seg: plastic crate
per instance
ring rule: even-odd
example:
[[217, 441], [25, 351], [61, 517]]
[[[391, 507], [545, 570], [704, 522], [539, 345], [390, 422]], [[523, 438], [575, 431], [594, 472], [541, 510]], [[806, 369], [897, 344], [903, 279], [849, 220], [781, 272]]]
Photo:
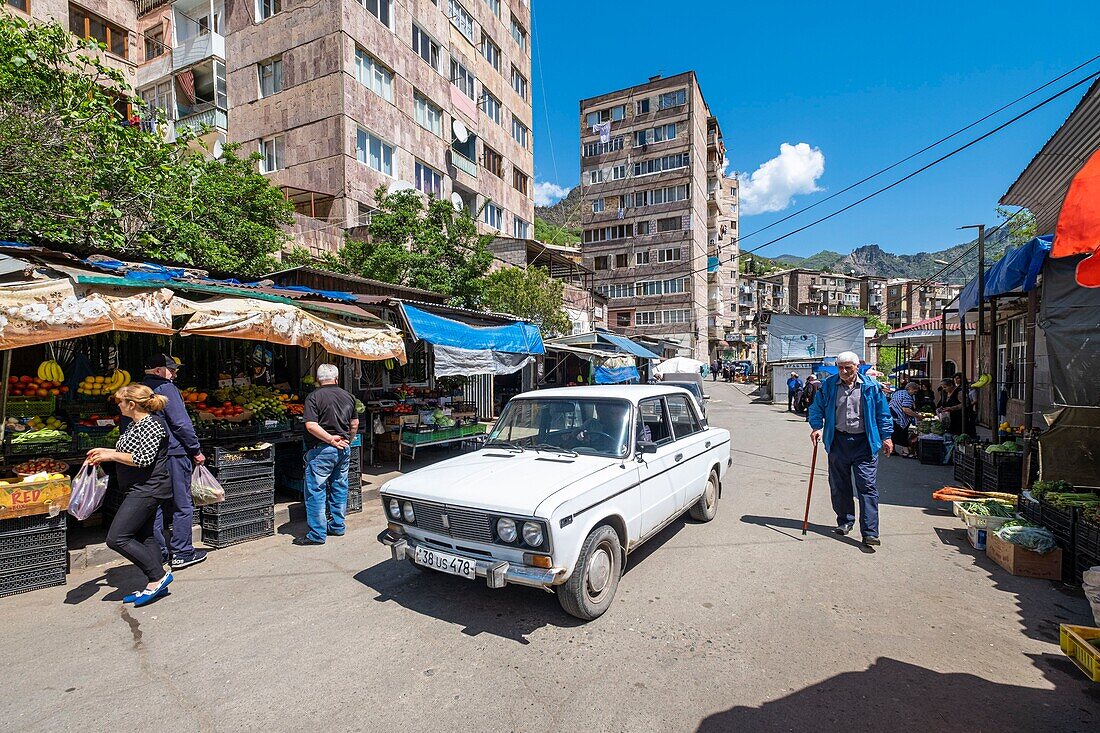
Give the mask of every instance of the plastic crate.
[[263, 518], [274, 519], [273, 502], [265, 505], [226, 513], [216, 514], [204, 511], [202, 518], [202, 526], [204, 530], [222, 530], [244, 524], [248, 524]]
[[274, 491], [275, 485], [275, 476], [272, 472], [266, 475], [251, 478], [228, 480], [220, 483], [225, 493], [227, 501], [234, 497]]
[[981, 464], [977, 458], [976, 451], [981, 449], [973, 444], [955, 444], [953, 456], [953, 477], [956, 483], [961, 483], [971, 488], [979, 488], [981, 479]]
[[224, 421], [215, 423], [215, 437], [223, 439], [237, 439], [251, 437], [255, 437], [259, 435], [258, 427], [254, 424], [250, 423], [236, 423]]
[[945, 441], [941, 440], [918, 439], [918, 457], [921, 464], [932, 465], [943, 465], [945, 452]]
[[33, 568], [27, 568], [17, 573], [0, 575], [0, 598], [43, 588], [57, 586], [65, 584], [66, 569], [64, 565], [52, 564]]
[[67, 514], [63, 512], [55, 516], [41, 515], [34, 515], [0, 520], [0, 540], [10, 537], [57, 530], [65, 531], [67, 527]]
[[349, 490], [346, 508], [346, 513], [357, 513], [363, 511], [363, 499], [361, 490]]
[[1022, 519], [1026, 520], [1035, 524], [1041, 525], [1041, 507], [1040, 502], [1032, 497], [1029, 492], [1022, 492], [1018, 498], [1017, 503], [1017, 510]]
[[74, 437], [73, 446], [74, 450], [84, 451], [96, 448], [114, 448], [118, 440], [118, 436], [109, 437], [109, 433], [94, 433], [81, 431], [75, 433]]
[[243, 510], [272, 506], [274, 502], [274, 488], [257, 493], [241, 494], [233, 496], [227, 496], [223, 502], [201, 507], [204, 514], [215, 515], [229, 514]]
[[7, 456], [33, 456], [37, 457], [66, 454], [72, 451], [73, 443], [71, 439], [67, 441], [47, 443], [29, 442], [23, 443], [11, 442], [10, 435], [5, 438], [4, 451]]
[[40, 398], [8, 397], [7, 401], [6, 414], [11, 417], [45, 417], [56, 413], [56, 396]]
[[262, 448], [246, 445], [238, 445], [234, 446], [214, 446], [208, 456], [210, 468], [219, 467], [217, 468], [248, 464], [269, 464], [273, 462], [275, 454], [274, 446], [268, 445]]
[[961, 517], [968, 527], [974, 527], [982, 529], [987, 529], [991, 532], [995, 531], [1012, 518], [977, 514], [968, 511], [960, 507]]
[[107, 414], [109, 411], [104, 401], [100, 400], [98, 403], [94, 402], [76, 401], [66, 401], [58, 403], [57, 410], [65, 415], [71, 420], [78, 420], [90, 418], [93, 415], [98, 415]]
[[1087, 553], [1095, 557], [1100, 557], [1100, 524], [1086, 519], [1082, 512], [1078, 511], [1075, 521], [1074, 535], [1076, 547], [1078, 551]]
[[42, 530], [29, 533], [0, 536], [0, 553], [4, 554], [14, 551], [26, 551], [41, 547], [54, 546], [67, 547], [67, 534], [65, 528]]
[[304, 476], [303, 478], [287, 476], [280, 476], [278, 480], [278, 485], [280, 489], [301, 495], [304, 495], [305, 483]]
[[22, 549], [0, 552], [0, 577], [27, 568], [52, 565], [58, 565], [65, 567], [67, 563], [67, 546], [63, 543], [37, 544]]
[[1100, 628], [1060, 624], [1060, 647], [1063, 653], [1071, 659], [1086, 675], [1092, 682], [1100, 682], [1100, 649], [1089, 642], [1100, 638]]
[[274, 462], [264, 464], [249, 463], [229, 466], [221, 468], [214, 467], [210, 469], [212, 474], [223, 484], [231, 482], [237, 482], [247, 479], [262, 479], [275, 476]]
[[1074, 531], [1076, 508], [1061, 509], [1041, 500], [1041, 524], [1051, 531], [1062, 546], [1072, 554], [1074, 550]]
[[291, 431], [292, 423], [288, 420], [266, 420], [261, 422], [257, 423], [257, 433], [261, 435], [270, 435], [283, 433]]
[[214, 422], [193, 420], [193, 424], [196, 435], [200, 440], [213, 439], [216, 434], [216, 428]]
[[991, 491], [1018, 493], [1022, 484], [1022, 453], [989, 453], [983, 450], [979, 455], [981, 466], [981, 491]]
[[216, 548], [221, 548], [240, 543], [274, 535], [274, 516], [268, 516], [255, 519], [245, 523], [220, 529], [209, 529], [203, 526], [202, 533], [202, 541], [209, 546]]

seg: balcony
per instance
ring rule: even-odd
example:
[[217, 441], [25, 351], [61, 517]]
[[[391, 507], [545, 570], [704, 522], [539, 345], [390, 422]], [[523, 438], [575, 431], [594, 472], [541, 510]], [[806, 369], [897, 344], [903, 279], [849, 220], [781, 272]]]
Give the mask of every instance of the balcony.
[[477, 177], [477, 166], [476, 162], [470, 159], [452, 147], [451, 154], [452, 162], [455, 168], [475, 178]]
[[192, 130], [196, 134], [201, 134], [205, 125], [224, 132], [227, 128], [227, 112], [215, 106], [214, 102], [209, 102], [190, 109], [187, 114], [182, 114], [175, 124], [176, 133], [180, 133], [186, 130]]
[[205, 32], [199, 35], [191, 37], [173, 48], [172, 53], [173, 71], [179, 71], [209, 58], [225, 59], [225, 37], [217, 33]]

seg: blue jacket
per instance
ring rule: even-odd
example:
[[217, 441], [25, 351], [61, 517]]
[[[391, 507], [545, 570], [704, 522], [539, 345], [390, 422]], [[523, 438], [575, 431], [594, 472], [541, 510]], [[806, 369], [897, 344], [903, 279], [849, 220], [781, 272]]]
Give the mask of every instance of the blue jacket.
[[794, 392], [799, 388], [803, 386], [801, 380], [797, 378], [792, 377], [787, 380], [786, 385], [787, 383], [788, 392]]
[[[149, 387], [154, 393], [166, 397], [168, 403], [161, 415], [168, 428], [168, 456], [194, 456], [203, 452], [179, 390], [171, 381], [155, 375], [147, 374], [141, 383]], [[120, 430], [124, 430], [130, 422], [125, 416], [120, 423]]]
[[[861, 405], [866, 435], [873, 455], [878, 453], [882, 447], [883, 437], [889, 438], [893, 429], [893, 421], [888, 402], [880, 384], [874, 379], [863, 374], [857, 374], [861, 387]], [[835, 409], [839, 380], [839, 375], [832, 375], [825, 380], [808, 411], [808, 421], [812, 430], [823, 430], [823, 443], [828, 452], [833, 440], [835, 428]]]

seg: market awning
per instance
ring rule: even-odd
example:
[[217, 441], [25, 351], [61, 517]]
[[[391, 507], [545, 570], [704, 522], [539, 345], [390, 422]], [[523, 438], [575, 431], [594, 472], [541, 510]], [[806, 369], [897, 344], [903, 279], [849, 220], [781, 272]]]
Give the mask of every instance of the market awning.
[[640, 379], [633, 355], [605, 351], [578, 346], [561, 344], [551, 344], [547, 343], [545, 348], [549, 351], [569, 353], [592, 363], [594, 380], [595, 384], [617, 384]]
[[[1035, 238], [1023, 245], [1009, 251], [997, 262], [985, 271], [984, 292], [984, 299], [1015, 293], [1027, 293], [1035, 287], [1037, 278], [1050, 251], [1053, 237], [1048, 235]], [[977, 278], [973, 278], [964, 288], [955, 303], [963, 315], [976, 308], [979, 301]]]
[[608, 342], [620, 348], [624, 351], [640, 358], [652, 360], [658, 360], [662, 357], [639, 345], [627, 338], [613, 333], [602, 331], [597, 332], [600, 339]]
[[468, 350], [485, 350], [521, 354], [542, 354], [545, 350], [541, 334], [536, 326], [519, 321], [504, 326], [488, 327], [477, 327], [432, 314], [403, 302], [401, 308], [414, 338], [436, 345]]

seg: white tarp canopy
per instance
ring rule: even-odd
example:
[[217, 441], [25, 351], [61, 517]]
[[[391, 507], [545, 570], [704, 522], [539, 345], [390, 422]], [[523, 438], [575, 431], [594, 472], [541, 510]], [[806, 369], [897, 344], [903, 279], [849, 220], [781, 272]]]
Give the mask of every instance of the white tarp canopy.
[[657, 365], [653, 371], [655, 375], [662, 376], [669, 374], [678, 373], [699, 374], [701, 369], [705, 364], [704, 362], [694, 359], [686, 357], [674, 357], [664, 361]]
[[865, 359], [865, 321], [863, 317], [847, 316], [813, 316], [782, 314], [772, 314], [768, 323], [767, 344], [768, 362], [778, 362], [791, 360], [810, 361], [836, 356], [843, 351], [852, 351], [861, 359]]

